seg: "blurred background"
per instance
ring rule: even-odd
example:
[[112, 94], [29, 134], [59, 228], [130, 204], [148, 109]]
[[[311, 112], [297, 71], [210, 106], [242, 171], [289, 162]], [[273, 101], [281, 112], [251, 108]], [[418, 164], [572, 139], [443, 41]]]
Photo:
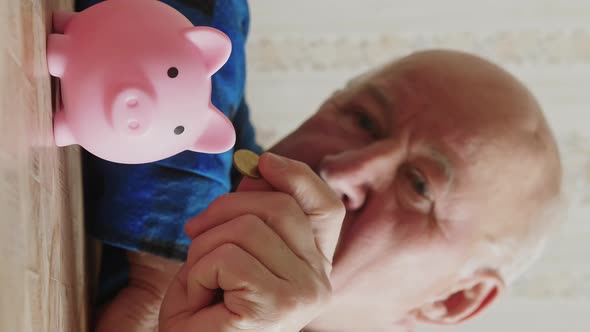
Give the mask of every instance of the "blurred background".
[[317, 0], [282, 1], [272, 0], [255, 0], [250, 2], [252, 21], [248, 52], [249, 71], [247, 93], [260, 143], [268, 147], [295, 128], [318, 108], [322, 101], [351, 77], [383, 63], [417, 50], [428, 48], [452, 48], [476, 53], [504, 66], [524, 82], [538, 98], [559, 142], [565, 169], [565, 190], [571, 201], [570, 216], [552, 242], [541, 260], [486, 314], [460, 327], [446, 330], [487, 332], [508, 331], [551, 331], [590, 332], [590, 128], [590, 123], [590, 0], [519, 0], [473, 1], [461, 0], [433, 1], [365, 0], [361, 1]]

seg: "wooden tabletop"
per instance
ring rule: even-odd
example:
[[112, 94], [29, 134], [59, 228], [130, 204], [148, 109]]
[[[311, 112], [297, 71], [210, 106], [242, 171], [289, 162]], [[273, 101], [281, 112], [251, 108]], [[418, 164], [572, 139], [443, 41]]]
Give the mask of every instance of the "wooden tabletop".
[[45, 60], [45, 45], [52, 8], [71, 9], [71, 0], [2, 0], [0, 6], [0, 223], [0, 331], [85, 331], [88, 324], [86, 299], [85, 248], [82, 215], [79, 156], [77, 148], [57, 149], [52, 143], [52, 103], [50, 81]]

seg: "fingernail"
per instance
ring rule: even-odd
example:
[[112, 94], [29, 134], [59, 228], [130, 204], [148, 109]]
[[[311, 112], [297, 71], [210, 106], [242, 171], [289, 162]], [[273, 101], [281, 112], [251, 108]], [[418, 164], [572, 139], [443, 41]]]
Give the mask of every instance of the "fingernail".
[[286, 167], [287, 163], [285, 159], [285, 158], [282, 157], [272, 153], [268, 152], [269, 153], [266, 153], [268, 160], [269, 166], [274, 169], [280, 169]]

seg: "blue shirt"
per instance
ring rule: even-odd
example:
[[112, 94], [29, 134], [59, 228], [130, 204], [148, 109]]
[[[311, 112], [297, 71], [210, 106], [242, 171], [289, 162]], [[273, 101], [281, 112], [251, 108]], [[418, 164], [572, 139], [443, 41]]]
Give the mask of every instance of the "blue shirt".
[[[184, 224], [204, 209], [219, 195], [229, 192], [236, 184], [237, 174], [232, 167], [232, 156], [235, 149], [245, 148], [261, 152], [255, 141], [254, 129], [250, 121], [248, 107], [244, 99], [246, 72], [245, 44], [249, 27], [249, 12], [247, 0], [161, 0], [182, 13], [195, 25], [215, 27], [228, 35], [232, 41], [232, 53], [228, 61], [212, 78], [212, 103], [232, 121], [236, 130], [237, 140], [234, 149], [221, 154], [204, 154], [188, 151], [155, 163], [136, 165], [117, 164], [100, 159], [87, 152], [83, 152], [83, 164], [86, 229], [91, 235], [104, 243], [98, 302], [105, 301], [127, 283], [127, 268], [124, 250], [140, 251], [178, 260], [185, 260], [190, 240], [184, 233]], [[80, 11], [103, 0], [77, 0], [76, 10]]]

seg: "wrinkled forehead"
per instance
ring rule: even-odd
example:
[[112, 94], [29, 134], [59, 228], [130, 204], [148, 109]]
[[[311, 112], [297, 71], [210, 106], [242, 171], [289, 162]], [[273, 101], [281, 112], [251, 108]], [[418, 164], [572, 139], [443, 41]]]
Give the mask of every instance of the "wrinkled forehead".
[[434, 156], [445, 161], [456, 177], [455, 190], [464, 201], [474, 200], [481, 204], [519, 201], [518, 195], [526, 198], [544, 177], [539, 171], [551, 153], [548, 140], [544, 120], [533, 97], [512, 77], [498, 68], [479, 60], [471, 62], [472, 68], [452, 67], [448, 68], [426, 60], [417, 62], [401, 59], [358, 76], [349, 82], [348, 90], [378, 95], [393, 106], [384, 112], [391, 112], [396, 126], [393, 131], [407, 129], [412, 131], [411, 136], [423, 147], [428, 147]]
[[449, 187], [448, 194], [444, 203], [450, 211], [449, 218], [454, 219], [472, 220], [479, 219], [483, 223], [490, 222], [504, 224], [500, 221], [520, 220], [543, 205], [558, 187], [558, 162], [552, 160], [550, 148], [536, 141], [535, 135], [521, 132], [514, 128], [503, 130], [499, 128], [495, 131], [495, 135], [480, 134], [475, 130], [471, 130], [460, 127], [446, 135], [441, 131], [440, 136], [434, 129], [430, 138], [442, 152], [449, 162], [453, 171], [453, 181]]
[[492, 140], [512, 140], [514, 135], [523, 132], [531, 133], [539, 130], [544, 120], [535, 99], [526, 88], [507, 73], [496, 67], [492, 67], [485, 62], [475, 62], [461, 66], [445, 66], [433, 60], [412, 61], [406, 57], [391, 63], [359, 76], [350, 82], [348, 89], [370, 95], [390, 105], [385, 112], [394, 113], [397, 123], [418, 122], [420, 127], [435, 127], [428, 130], [438, 130], [446, 136], [453, 136], [463, 144], [475, 145]]

